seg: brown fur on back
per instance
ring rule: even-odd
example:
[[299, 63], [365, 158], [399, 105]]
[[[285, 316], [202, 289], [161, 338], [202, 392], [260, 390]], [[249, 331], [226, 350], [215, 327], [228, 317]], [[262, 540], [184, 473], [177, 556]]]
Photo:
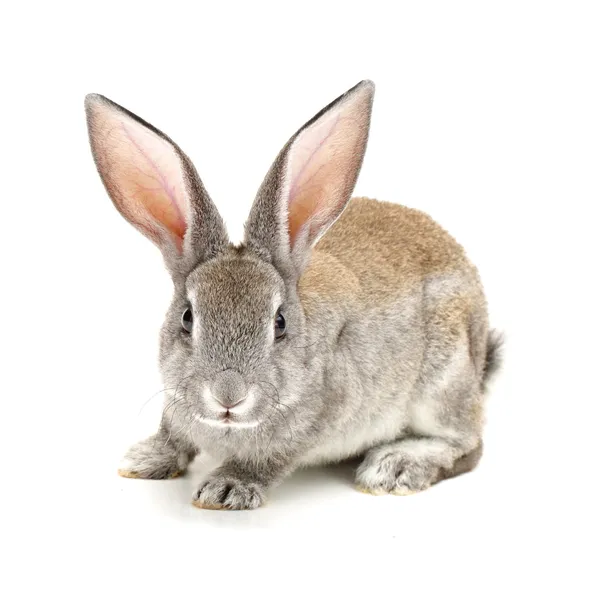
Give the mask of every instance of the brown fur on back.
[[474, 273], [475, 269], [467, 259], [461, 246], [443, 229], [423, 212], [400, 205], [366, 198], [353, 198], [347, 208], [314, 249], [310, 265], [301, 280], [301, 287], [312, 292], [318, 292], [327, 296], [339, 293], [338, 284], [342, 284], [340, 289], [367, 305], [391, 303], [402, 295], [421, 285], [427, 276], [458, 271]]

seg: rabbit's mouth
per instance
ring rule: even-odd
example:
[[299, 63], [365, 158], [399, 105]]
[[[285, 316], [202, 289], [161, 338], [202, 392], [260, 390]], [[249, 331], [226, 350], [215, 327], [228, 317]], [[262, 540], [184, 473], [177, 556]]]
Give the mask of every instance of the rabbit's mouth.
[[244, 429], [257, 427], [260, 423], [254, 411], [256, 396], [255, 390], [243, 388], [244, 395], [223, 393], [229, 391], [223, 386], [217, 388], [206, 383], [203, 388], [201, 398], [201, 409], [194, 416], [195, 420], [203, 424], [216, 428], [240, 428]]
[[226, 411], [221, 417], [216, 419], [204, 417], [196, 415], [195, 419], [200, 422], [213, 427], [228, 428], [251, 428], [256, 427], [261, 423], [258, 420], [244, 421]]

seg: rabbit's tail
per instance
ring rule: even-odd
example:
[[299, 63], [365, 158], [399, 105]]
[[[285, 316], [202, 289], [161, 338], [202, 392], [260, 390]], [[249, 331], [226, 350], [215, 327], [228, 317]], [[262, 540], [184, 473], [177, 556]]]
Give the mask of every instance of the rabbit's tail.
[[[491, 330], [488, 337], [482, 382], [485, 389], [489, 383], [500, 369], [502, 361], [502, 349], [504, 342], [504, 336], [496, 330]], [[449, 479], [471, 471], [477, 466], [483, 453], [483, 443], [480, 438], [478, 445], [469, 452], [457, 459], [453, 465], [447, 469], [441, 469], [437, 481]]]
[[491, 330], [488, 337], [482, 382], [485, 389], [500, 369], [502, 362], [502, 350], [504, 342], [504, 336], [496, 330]]

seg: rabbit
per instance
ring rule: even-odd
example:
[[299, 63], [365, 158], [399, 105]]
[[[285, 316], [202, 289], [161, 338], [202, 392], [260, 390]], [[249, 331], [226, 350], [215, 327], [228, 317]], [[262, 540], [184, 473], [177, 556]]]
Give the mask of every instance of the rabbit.
[[93, 158], [107, 192], [120, 214], [159, 247], [173, 282], [174, 296], [161, 331], [159, 363], [166, 392], [162, 418], [157, 433], [128, 450], [118, 474], [128, 478], [167, 479], [183, 474], [195, 456], [204, 451], [221, 462], [196, 489], [191, 502], [201, 509], [254, 509], [264, 504], [269, 490], [300, 467], [359, 459], [354, 479], [358, 490], [372, 494], [406, 495], [421, 491], [442, 480], [474, 469], [481, 455], [486, 386], [499, 361], [500, 337], [489, 329], [486, 300], [477, 270], [466, 257], [461, 246], [426, 214], [400, 205], [362, 197], [351, 198], [366, 150], [375, 85], [365, 79], [325, 107], [290, 138], [275, 160], [258, 191], [245, 226], [242, 244], [230, 244], [223, 221], [190, 160], [168, 136], [127, 110], [97, 93], [86, 96], [86, 115]]

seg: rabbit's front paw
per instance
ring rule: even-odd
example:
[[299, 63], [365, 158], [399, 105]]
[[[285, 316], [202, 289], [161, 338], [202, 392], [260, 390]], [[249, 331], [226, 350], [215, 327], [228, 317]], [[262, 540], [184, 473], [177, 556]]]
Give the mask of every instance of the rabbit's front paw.
[[193, 505], [199, 508], [218, 510], [244, 510], [257, 508], [263, 504], [265, 498], [262, 486], [259, 484], [224, 475], [213, 474], [200, 487], [193, 497]]
[[188, 453], [177, 451], [174, 447], [163, 440], [160, 435], [156, 435], [140, 442], [131, 447], [125, 455], [118, 470], [119, 475], [126, 478], [151, 479], [171, 479], [179, 476], [184, 472], [190, 460]]

